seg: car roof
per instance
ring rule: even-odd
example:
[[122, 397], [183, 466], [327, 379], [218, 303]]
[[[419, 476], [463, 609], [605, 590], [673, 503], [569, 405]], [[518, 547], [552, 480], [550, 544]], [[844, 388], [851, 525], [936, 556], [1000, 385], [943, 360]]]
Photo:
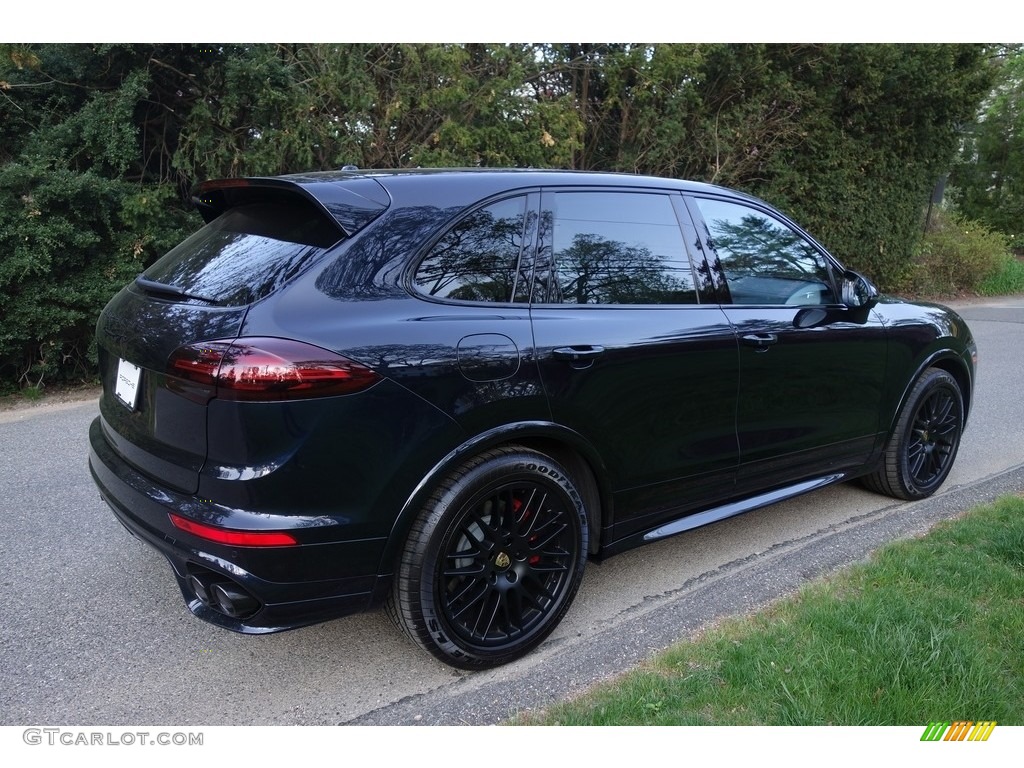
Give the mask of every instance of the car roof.
[[744, 193], [701, 182], [625, 173], [523, 168], [497, 168], [361, 169], [347, 167], [339, 170], [310, 172], [269, 177], [253, 177], [211, 180], [200, 184], [194, 201], [207, 222], [246, 197], [237, 190], [291, 188], [312, 199], [328, 213], [348, 235], [352, 235], [391, 206], [425, 206], [459, 209], [503, 194], [541, 188], [550, 189], [557, 188], [583, 190], [589, 188], [707, 193], [746, 199], [765, 205], [762, 201]]
[[352, 178], [371, 177], [385, 187], [406, 183], [421, 183], [425, 177], [440, 183], [483, 183], [489, 182], [519, 186], [562, 184], [578, 185], [595, 183], [611, 186], [658, 186], [685, 189], [724, 189], [704, 182], [628, 173], [596, 171], [559, 170], [536, 168], [370, 168], [366, 169], [346, 168], [334, 171], [318, 171], [290, 174], [280, 177], [299, 183], [334, 181], [343, 182]]
[[491, 193], [522, 188], [562, 186], [582, 187], [594, 185], [605, 187], [669, 189], [683, 191], [724, 193], [736, 196], [736, 191], [701, 182], [625, 173], [591, 171], [520, 168], [418, 168], [414, 169], [348, 169], [287, 175], [280, 178], [302, 185], [336, 182], [340, 184], [357, 179], [371, 178], [391, 193], [403, 195], [413, 188], [421, 188], [425, 185], [453, 193], [462, 187], [479, 197]]

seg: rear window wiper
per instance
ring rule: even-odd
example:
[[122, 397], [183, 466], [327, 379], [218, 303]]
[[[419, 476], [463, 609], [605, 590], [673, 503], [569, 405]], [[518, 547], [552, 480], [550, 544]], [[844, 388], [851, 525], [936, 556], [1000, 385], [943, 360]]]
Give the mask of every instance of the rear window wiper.
[[189, 292], [182, 288], [175, 285], [152, 280], [140, 275], [134, 280], [135, 284], [146, 292], [151, 294], [172, 296], [178, 298], [199, 300], [213, 304], [220, 304], [219, 300], [194, 293]]

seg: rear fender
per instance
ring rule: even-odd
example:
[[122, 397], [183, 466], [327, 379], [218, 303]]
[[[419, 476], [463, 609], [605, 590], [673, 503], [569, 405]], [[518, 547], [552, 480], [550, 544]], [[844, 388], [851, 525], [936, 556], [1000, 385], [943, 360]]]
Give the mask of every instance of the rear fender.
[[601, 531], [610, 530], [612, 511], [612, 492], [605, 468], [595, 450], [578, 433], [557, 424], [541, 421], [530, 421], [503, 425], [477, 435], [463, 443], [436, 463], [417, 485], [404, 504], [393, 526], [384, 549], [378, 572], [383, 578], [392, 574], [413, 522], [422, 510], [434, 488], [448, 475], [472, 457], [484, 451], [501, 445], [518, 444], [530, 446], [547, 453], [557, 460], [570, 465], [576, 461], [585, 462], [597, 487], [597, 500], [599, 509], [593, 509], [593, 494], [583, 493], [584, 499], [591, 498], [588, 510], [592, 532], [592, 540], [599, 541]]

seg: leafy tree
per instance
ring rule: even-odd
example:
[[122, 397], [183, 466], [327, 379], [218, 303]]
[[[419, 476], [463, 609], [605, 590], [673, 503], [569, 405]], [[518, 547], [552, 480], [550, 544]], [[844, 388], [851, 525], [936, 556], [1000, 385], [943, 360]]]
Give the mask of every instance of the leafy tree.
[[1024, 247], [1024, 49], [1016, 47], [996, 59], [997, 83], [983, 105], [977, 120], [967, 131], [959, 160], [952, 173], [951, 181], [954, 186], [951, 194], [961, 212], [969, 218], [980, 221], [1010, 237], [1019, 249]]
[[274, 174], [355, 164], [364, 167], [565, 165], [576, 144], [580, 126], [568, 100], [540, 98], [532, 82], [539, 67], [530, 46], [369, 44], [321, 44], [296, 46], [257, 45], [222, 52], [223, 63], [193, 85], [199, 93], [184, 124], [175, 166], [188, 175]]

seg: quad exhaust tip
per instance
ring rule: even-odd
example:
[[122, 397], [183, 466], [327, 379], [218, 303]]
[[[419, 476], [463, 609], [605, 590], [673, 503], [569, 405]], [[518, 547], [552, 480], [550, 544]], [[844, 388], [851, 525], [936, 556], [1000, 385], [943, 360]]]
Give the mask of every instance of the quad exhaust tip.
[[245, 619], [255, 614], [261, 607], [260, 602], [237, 583], [222, 575], [210, 573], [191, 573], [188, 580], [191, 587], [196, 596], [205, 606], [234, 619]]

